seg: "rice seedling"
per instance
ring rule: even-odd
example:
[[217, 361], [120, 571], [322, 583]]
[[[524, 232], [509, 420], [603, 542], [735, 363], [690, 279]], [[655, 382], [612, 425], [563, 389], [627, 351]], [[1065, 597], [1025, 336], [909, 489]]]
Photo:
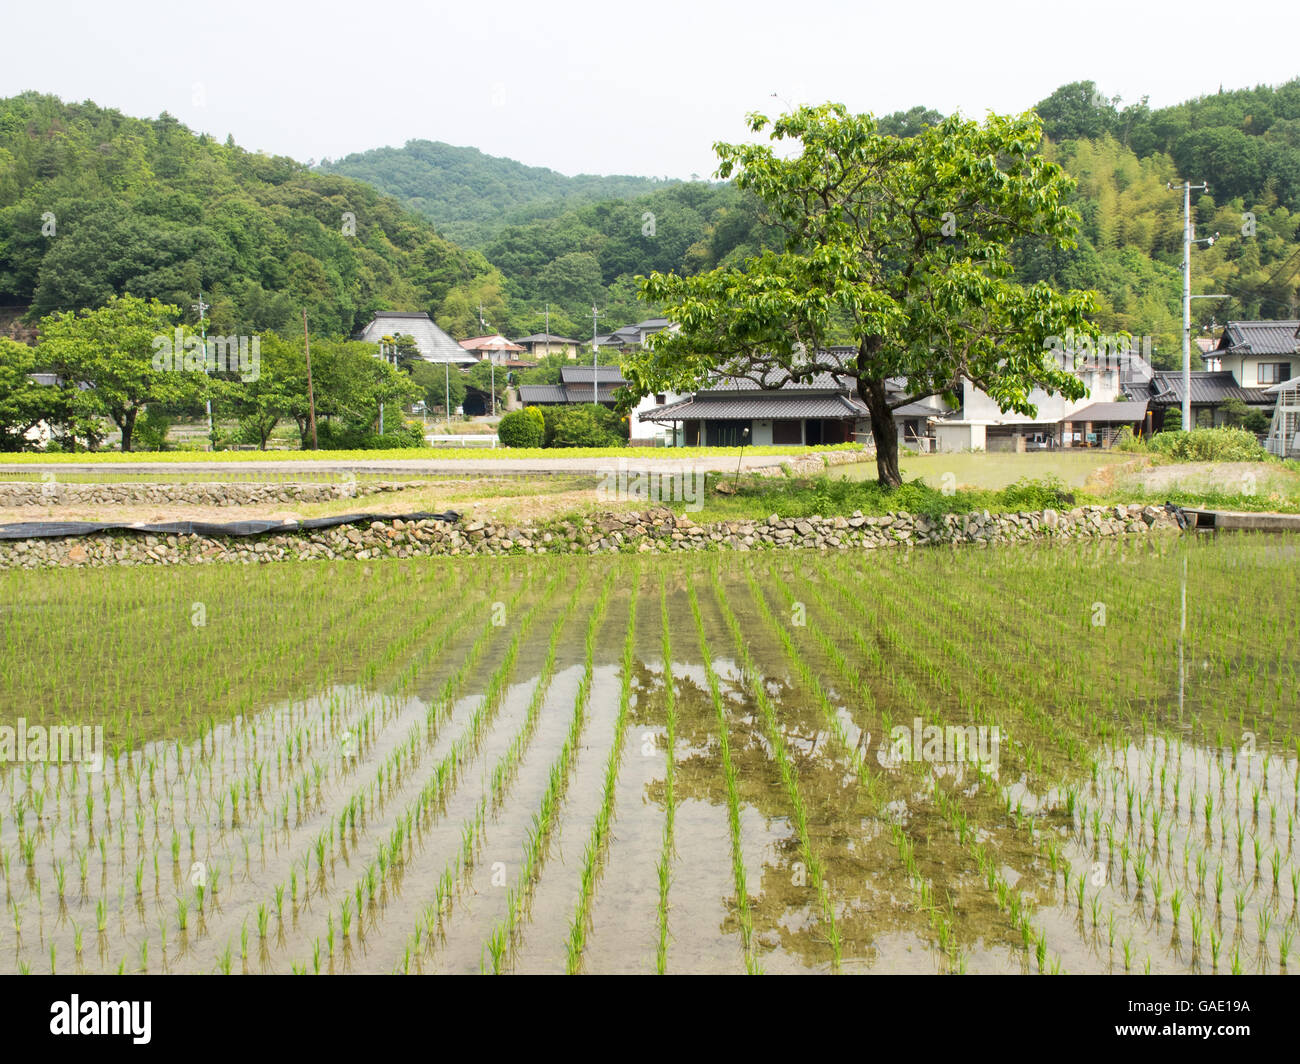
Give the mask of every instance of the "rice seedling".
[[[620, 674], [634, 677], [627, 723], [668, 742], [648, 801], [660, 813], [646, 875], [645, 947], [664, 972], [674, 939], [688, 934], [699, 957], [695, 877], [675, 883], [676, 846], [694, 846], [700, 808], [716, 810], [730, 930], [716, 935], [756, 972], [775, 925], [802, 939], [797, 955], [848, 964], [878, 930], [840, 880], [870, 841], [830, 819], [856, 801], [891, 853], [867, 873], [902, 912], [915, 913], [947, 971], [965, 971], [962, 943], [982, 891], [1029, 970], [1059, 971], [1052, 935], [1079, 936], [1068, 951], [1082, 969], [1238, 967], [1253, 923], [1260, 971], [1286, 969], [1296, 931], [1300, 873], [1293, 851], [1300, 761], [1290, 704], [1299, 639], [1275, 604], [1300, 591], [1300, 578], [1257, 545], [1228, 538], [1189, 545], [1146, 540], [1135, 555], [1073, 544], [951, 554], [752, 554], [706, 566], [714, 593], [691, 609], [692, 571], [679, 559], [504, 559], [501, 564], [380, 562], [369, 579], [260, 566], [256, 580], [195, 569], [204, 594], [261, 640], [211, 647], [202, 658], [164, 633], [148, 643], [118, 620], [87, 627], [77, 617], [129, 617], [168, 601], [162, 571], [111, 574], [0, 573], [0, 582], [47, 596], [68, 642], [57, 654], [115, 663], [119, 681], [102, 702], [113, 740], [100, 775], [16, 766], [0, 772], [0, 856], [18, 969], [45, 966], [51, 946], [89, 972], [144, 968], [150, 948], [168, 971], [213, 970], [215, 954], [191, 946], [257, 938], [266, 970], [328, 970], [341, 944], [358, 970], [423, 970], [436, 947], [444, 963], [461, 963], [451, 912], [504, 825], [515, 831], [522, 861], [493, 921], [474, 936], [469, 967], [510, 970], [514, 951], [562, 929], [524, 931], [581, 745], [592, 722], [613, 730], [621, 707]], [[547, 605], [551, 634], [519, 633], [545, 588], [573, 590], [593, 572], [628, 594], [637, 564], [659, 593], [657, 663], [612, 669], [628, 631], [580, 601], [599, 671], [588, 666], [575, 716], [539, 764], [529, 752], [542, 700], [528, 693], [497, 719], [509, 683], [544, 684], [558, 668], [553, 650], [585, 637], [557, 637], [562, 609]], [[611, 873], [633, 895], [622, 858], [623, 783], [602, 754], [581, 795], [597, 830], [578, 847], [567, 937], [556, 932], [557, 964], [584, 969], [611, 952], [597, 899]], [[878, 770], [875, 757], [896, 724], [911, 721], [1004, 728], [1000, 774], [966, 767], [964, 782], [917, 761]], [[1146, 694], [1168, 689], [1179, 633], [1148, 619], [1181, 570], [1181, 549], [1190, 549], [1202, 583], [1182, 637], [1209, 665], [1189, 678], [1177, 733]], [[787, 911], [799, 893], [751, 895], [764, 824], [788, 831], [790, 852], [823, 873], [809, 876], [805, 920]], [[48, 697], [23, 686], [23, 664], [49, 658], [48, 634], [17, 629], [0, 612], [0, 699], [32, 706]], [[465, 629], [450, 612], [403, 608], [454, 583], [470, 611], [507, 601], [510, 626]], [[1104, 572], [1112, 622], [1105, 634], [1034, 623], [1033, 617], [1087, 616], [1088, 590]], [[711, 787], [701, 780], [696, 718], [686, 732], [683, 692], [706, 713]], [[346, 606], [349, 625], [319, 625], [308, 640], [279, 602], [326, 617]], [[62, 704], [86, 704], [97, 691], [76, 671], [53, 681]], [[142, 936], [148, 852], [162, 921]], [[156, 690], [186, 691], [170, 713], [139, 714]], [[431, 872], [429, 897], [417, 900], [408, 881], [415, 859]], [[1065, 899], [1077, 919], [1038, 927], [1038, 915]], [[537, 778], [527, 810], [518, 810], [513, 783]], [[688, 836], [677, 813], [684, 793], [695, 803]], [[771, 767], [770, 787], [751, 779], [753, 758]], [[411, 918], [407, 942], [392, 938], [393, 917]], [[807, 606], [807, 625], [785, 620], [794, 599]], [[82, 928], [95, 927], [100, 950], [85, 954]], [[187, 870], [201, 860], [207, 875], [201, 891]], [[165, 940], [176, 928], [189, 939], [179, 952]], [[1248, 729], [1259, 738], [1252, 757], [1239, 738]], [[1167, 906], [1173, 934], [1156, 933]], [[696, 627], [685, 648], [673, 629]], [[770, 739], [775, 720], [786, 765]], [[301, 964], [314, 940], [323, 956]], [[1224, 927], [1229, 896], [1238, 921]]]

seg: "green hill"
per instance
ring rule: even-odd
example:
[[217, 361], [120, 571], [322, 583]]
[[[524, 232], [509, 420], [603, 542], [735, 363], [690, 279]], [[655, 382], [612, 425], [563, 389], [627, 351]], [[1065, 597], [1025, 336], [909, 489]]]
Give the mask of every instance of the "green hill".
[[188, 308], [202, 287], [215, 331], [293, 330], [306, 306], [313, 329], [334, 334], [347, 334], [368, 320], [375, 308], [435, 310], [444, 326], [466, 335], [472, 326], [470, 307], [502, 282], [480, 253], [466, 250], [441, 237], [430, 224], [366, 183], [341, 176], [314, 173], [293, 159], [256, 154], [190, 131], [168, 114], [141, 120], [89, 103], [66, 103], [53, 96], [28, 93], [0, 101], [0, 308], [29, 307], [28, 321], [54, 310], [100, 305], [115, 291], [156, 298]]
[[491, 156], [473, 148], [425, 140], [410, 140], [401, 148], [386, 147], [349, 155], [336, 161], [324, 160], [318, 170], [360, 179], [397, 198], [435, 224], [442, 233], [464, 245], [478, 247], [488, 242], [507, 224], [555, 214], [568, 207], [597, 201], [630, 198], [673, 183], [647, 177], [586, 175], [566, 176], [548, 168], [528, 166], [510, 159]]

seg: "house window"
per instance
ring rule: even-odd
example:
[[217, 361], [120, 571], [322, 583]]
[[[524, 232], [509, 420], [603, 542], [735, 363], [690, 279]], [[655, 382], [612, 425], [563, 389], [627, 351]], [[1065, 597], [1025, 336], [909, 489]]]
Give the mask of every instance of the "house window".
[[1291, 363], [1258, 363], [1257, 368], [1257, 383], [1261, 385], [1270, 385], [1289, 380], [1291, 376]]
[[746, 445], [753, 439], [750, 421], [720, 421], [710, 420], [705, 422], [705, 446], [733, 447]]
[[655, 401], [657, 405], [666, 405], [666, 393], [656, 393], [655, 397]]

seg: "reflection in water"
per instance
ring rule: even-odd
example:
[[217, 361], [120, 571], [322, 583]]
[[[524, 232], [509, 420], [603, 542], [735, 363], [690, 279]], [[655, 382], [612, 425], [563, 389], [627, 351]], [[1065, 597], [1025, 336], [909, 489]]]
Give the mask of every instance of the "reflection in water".
[[[1298, 894], [1297, 633], [1289, 611], [1300, 590], [1295, 562], [1257, 542], [1222, 536], [1218, 540], [874, 556], [787, 554], [692, 559], [567, 561], [543, 572], [555, 593], [523, 600], [505, 624], [457, 641], [413, 640], [387, 661], [406, 686], [341, 684], [322, 672], [317, 696], [236, 716], [234, 695], [214, 695], [201, 739], [173, 737], [118, 756], [96, 775], [53, 766], [6, 766], [0, 791], [0, 828], [10, 920], [0, 947], [12, 969], [76, 971], [476, 971], [500, 948], [515, 968], [562, 970], [591, 826], [613, 786], [611, 827], [596, 869], [584, 970], [653, 970], [665, 804], [666, 683], [658, 586], [665, 583], [676, 710], [674, 847], [667, 860], [668, 971], [739, 971], [744, 969], [719, 727], [686, 590], [696, 588], [737, 781], [741, 854], [758, 965], [769, 972], [830, 970], [833, 951], [806, 852], [821, 863], [845, 971], [1279, 971], [1295, 963]], [[919, 725], [999, 729], [997, 773], [932, 752], [906, 760], [889, 756], [887, 736]], [[585, 572], [591, 588], [613, 572], [615, 593], [590, 643], [581, 609], [565, 625], [565, 604]], [[629, 721], [616, 733], [629, 599], [638, 594]], [[537, 872], [522, 901], [515, 886], [553, 790]], [[756, 675], [744, 675], [713, 589], [712, 569]], [[577, 710], [582, 718], [567, 776], [551, 786]], [[1087, 622], [1099, 597], [1108, 603], [1105, 627]], [[492, 937], [517, 908], [509, 944]], [[1197, 596], [1188, 597], [1191, 552], [1197, 552]], [[754, 693], [761, 690], [776, 712], [771, 727]], [[285, 594], [268, 566], [266, 595]], [[616, 749], [623, 758], [612, 781], [605, 769]], [[781, 736], [786, 777], [770, 736]]]

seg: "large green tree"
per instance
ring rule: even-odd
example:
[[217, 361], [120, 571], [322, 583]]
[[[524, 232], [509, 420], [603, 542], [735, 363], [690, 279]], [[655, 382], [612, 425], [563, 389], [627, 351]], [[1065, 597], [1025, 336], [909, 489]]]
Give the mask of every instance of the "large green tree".
[[[785, 249], [692, 277], [655, 273], [642, 282], [643, 297], [664, 306], [681, 330], [656, 334], [647, 350], [630, 355], [623, 364], [634, 395], [698, 388], [714, 374], [757, 381], [805, 380], [828, 370], [852, 381], [870, 414], [881, 484], [901, 484], [893, 409], [931, 395], [958, 393], [965, 379], [987, 392], [1003, 409], [1032, 415], [1034, 388], [1080, 397], [1084, 386], [1046, 349], [1049, 336], [1096, 335], [1086, 320], [1093, 303], [1088, 292], [1059, 293], [1045, 283], [1023, 285], [1012, 276], [1011, 243], [1030, 237], [1070, 248], [1076, 217], [1065, 203], [1071, 184], [1062, 170], [1039, 155], [1040, 127], [1036, 116], [990, 117], [982, 124], [952, 116], [905, 139], [881, 134], [872, 116], [851, 114], [840, 104], [800, 108], [776, 120], [750, 115], [751, 131], [769, 130], [772, 145], [718, 143], [719, 175], [756, 195], [785, 236]], [[886, 387], [892, 377], [907, 381], [901, 397]], [[825, 351], [838, 343], [852, 348], [846, 357]]]
[[37, 370], [36, 354], [32, 347], [0, 336], [0, 451], [17, 451], [34, 449], [34, 441], [28, 439], [27, 434], [42, 422], [53, 420], [52, 412], [59, 403], [59, 389], [36, 383], [30, 375]]
[[[89, 402], [120, 429], [122, 451], [130, 451], [136, 418], [148, 404], [178, 405], [193, 402], [205, 387], [205, 374], [185, 370], [185, 349], [174, 352], [179, 308], [126, 295], [111, 297], [102, 307], [78, 312], [68, 311], [41, 319], [40, 360], [69, 381], [90, 384]], [[174, 353], [178, 360], [162, 359], [155, 357], [165, 352]]]

